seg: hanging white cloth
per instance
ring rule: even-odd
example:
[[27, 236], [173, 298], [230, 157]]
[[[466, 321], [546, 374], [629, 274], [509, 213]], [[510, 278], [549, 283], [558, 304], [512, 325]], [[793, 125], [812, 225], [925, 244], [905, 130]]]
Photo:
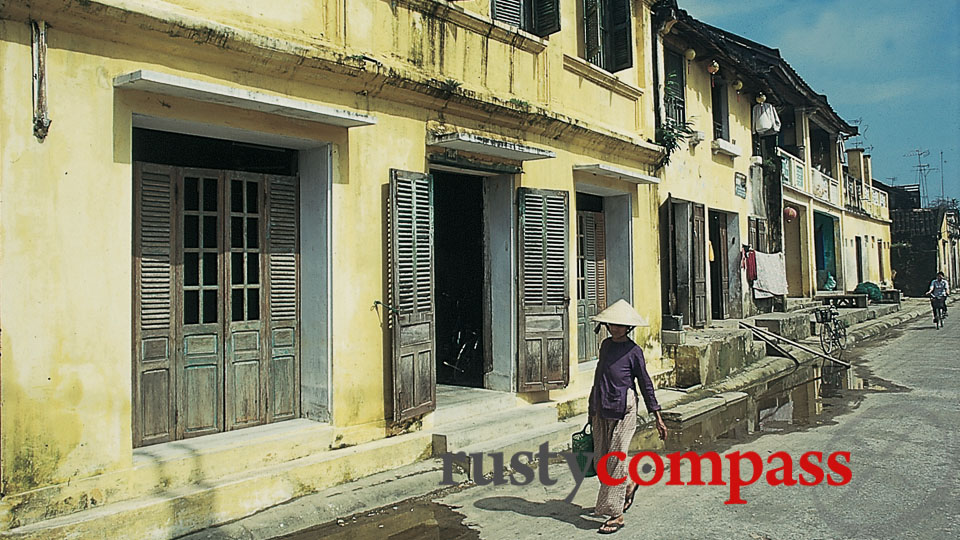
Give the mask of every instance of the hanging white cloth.
[[784, 256], [782, 252], [768, 254], [760, 252], [756, 252], [756, 259], [757, 277], [753, 284], [755, 298], [768, 298], [777, 295], [777, 296], [786, 295], [788, 291], [786, 276]]
[[753, 120], [753, 132], [762, 135], [769, 135], [779, 133], [781, 122], [775, 108], [771, 103], [759, 103], [754, 105], [752, 114]]

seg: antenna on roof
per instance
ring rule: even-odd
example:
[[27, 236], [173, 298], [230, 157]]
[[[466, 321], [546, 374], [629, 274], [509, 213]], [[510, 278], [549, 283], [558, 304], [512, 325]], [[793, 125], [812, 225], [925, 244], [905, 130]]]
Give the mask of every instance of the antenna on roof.
[[929, 150], [921, 149], [918, 148], [907, 153], [903, 157], [911, 157], [916, 156], [918, 161], [916, 166], [912, 166], [917, 173], [917, 182], [920, 187], [922, 206], [926, 207], [929, 202], [929, 192], [926, 185], [926, 180], [928, 173], [939, 169], [933, 168], [927, 163], [924, 163], [923, 158], [930, 154]]

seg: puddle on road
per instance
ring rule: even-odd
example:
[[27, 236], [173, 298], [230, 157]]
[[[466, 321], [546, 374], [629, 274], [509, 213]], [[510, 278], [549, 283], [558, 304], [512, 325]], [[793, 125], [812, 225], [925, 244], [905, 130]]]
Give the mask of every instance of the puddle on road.
[[296, 533], [280, 537], [274, 540], [364, 540], [368, 539], [387, 540], [414, 540], [424, 539], [479, 540], [479, 533], [463, 525], [464, 516], [455, 512], [451, 507], [421, 499], [412, 499], [404, 502], [348, 517]]
[[[856, 354], [851, 354], [855, 368], [844, 369], [829, 363], [804, 365], [775, 379], [744, 390], [748, 395], [747, 399], [718, 411], [695, 418], [690, 422], [670, 425], [671, 431], [666, 452], [681, 450], [718, 450], [766, 435], [809, 429], [822, 425], [835, 423], [835, 418], [858, 407], [867, 394], [877, 392], [904, 392], [908, 389], [875, 377], [866, 367], [856, 365]], [[285, 540], [310, 540], [321, 539], [344, 540], [386, 539], [394, 540], [433, 539], [479, 539], [479, 533], [463, 524], [465, 517], [453, 508], [432, 501], [435, 496], [415, 499], [348, 517], [281, 538]], [[651, 441], [657, 437], [654, 429], [645, 425], [637, 435]]]

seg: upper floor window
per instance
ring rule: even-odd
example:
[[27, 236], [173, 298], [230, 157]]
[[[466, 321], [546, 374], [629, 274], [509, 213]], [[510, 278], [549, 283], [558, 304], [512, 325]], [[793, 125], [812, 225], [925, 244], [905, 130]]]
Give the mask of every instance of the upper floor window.
[[541, 37], [545, 37], [560, 30], [560, 17], [559, 0], [491, 0], [491, 10], [493, 19], [512, 25]]
[[610, 72], [615, 72], [632, 67], [633, 49], [631, 27], [631, 0], [583, 0], [584, 58], [591, 63]]
[[719, 139], [730, 140], [729, 129], [729, 105], [727, 89], [727, 83], [722, 79], [717, 76], [713, 82], [711, 90], [712, 102], [712, 113], [714, 128], [714, 139]]
[[679, 54], [669, 50], [665, 50], [665, 58], [664, 104], [666, 111], [666, 121], [679, 126], [686, 122], [685, 113], [685, 66], [683, 57]]

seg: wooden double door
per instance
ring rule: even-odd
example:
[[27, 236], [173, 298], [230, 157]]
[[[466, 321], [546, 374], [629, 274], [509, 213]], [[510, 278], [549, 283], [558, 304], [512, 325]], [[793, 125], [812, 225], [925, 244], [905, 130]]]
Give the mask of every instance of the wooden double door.
[[134, 178], [135, 225], [134, 230], [134, 335], [133, 410], [134, 444], [139, 446], [209, 434], [293, 418], [299, 416], [299, 260], [298, 179], [294, 177], [136, 163]]

